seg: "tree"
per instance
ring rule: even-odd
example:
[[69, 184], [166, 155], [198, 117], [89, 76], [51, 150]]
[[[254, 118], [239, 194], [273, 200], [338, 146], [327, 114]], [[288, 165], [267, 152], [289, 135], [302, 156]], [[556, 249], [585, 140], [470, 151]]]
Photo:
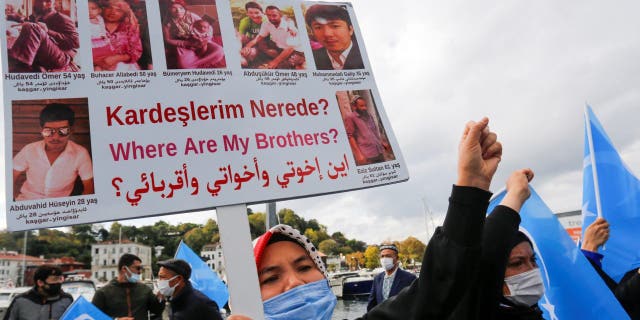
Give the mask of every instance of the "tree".
[[363, 267], [365, 264], [365, 260], [363, 252], [353, 252], [355, 253], [348, 254], [345, 258], [350, 270], [356, 270]]
[[426, 245], [417, 238], [410, 236], [404, 240], [400, 242], [396, 242], [399, 252], [399, 260], [402, 261], [403, 265], [406, 266], [422, 260]]
[[251, 235], [251, 238], [254, 239], [263, 234], [266, 232], [266, 217], [265, 213], [260, 212], [256, 212], [249, 215], [248, 217]]
[[335, 255], [339, 254], [338, 249], [338, 245], [336, 241], [332, 239], [327, 239], [319, 243], [318, 249], [322, 252], [327, 255]]
[[380, 251], [378, 247], [376, 246], [368, 246], [364, 253], [365, 259], [365, 265], [367, 269], [373, 269], [380, 266], [379, 259]]

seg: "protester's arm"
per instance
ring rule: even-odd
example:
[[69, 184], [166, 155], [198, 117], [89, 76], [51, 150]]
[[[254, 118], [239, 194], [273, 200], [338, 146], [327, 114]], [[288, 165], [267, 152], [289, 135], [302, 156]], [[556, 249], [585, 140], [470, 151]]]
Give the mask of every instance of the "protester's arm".
[[590, 225], [586, 228], [583, 241], [580, 249], [592, 252], [597, 252], [599, 247], [605, 244], [609, 237], [609, 225], [607, 221], [603, 218], [599, 217]]
[[638, 305], [640, 300], [640, 269], [636, 269], [626, 273], [618, 285], [615, 290], [615, 295], [618, 300], [627, 312], [632, 316], [633, 316], [637, 313], [639, 309]]
[[486, 220], [482, 240], [482, 255], [480, 267], [479, 284], [476, 303], [478, 308], [478, 313], [484, 318], [491, 319], [495, 317], [495, 312], [499, 305], [506, 268], [511, 249], [509, 244], [513, 242], [517, 234], [520, 221], [519, 211], [530, 195], [528, 184], [533, 177], [533, 172], [529, 169], [524, 169], [513, 172], [507, 182], [507, 192], [500, 204], [496, 206]]
[[502, 154], [501, 144], [497, 140], [497, 136], [488, 130], [488, 119], [484, 118], [479, 122], [469, 122], [466, 126], [459, 147], [458, 178], [457, 185], [453, 187], [444, 224], [436, 230], [425, 251], [420, 276], [408, 287], [402, 290], [399, 294], [384, 301], [361, 318], [364, 319], [438, 319], [451, 318], [462, 319], [481, 318], [468, 303], [469, 291], [476, 277], [480, 255], [480, 244], [485, 215], [491, 194], [488, 190]]
[[106, 304], [105, 303], [105, 299], [104, 292], [101, 290], [97, 290], [94, 295], [91, 302], [94, 305], [99, 309], [104, 312]]

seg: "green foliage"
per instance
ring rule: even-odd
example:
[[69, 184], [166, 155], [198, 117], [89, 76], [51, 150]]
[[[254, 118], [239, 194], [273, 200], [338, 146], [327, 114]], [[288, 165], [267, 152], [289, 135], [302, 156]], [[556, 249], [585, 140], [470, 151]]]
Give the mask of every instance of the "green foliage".
[[368, 246], [364, 253], [365, 261], [365, 265], [367, 269], [373, 269], [380, 266], [379, 260], [380, 252], [379, 248], [376, 246]]

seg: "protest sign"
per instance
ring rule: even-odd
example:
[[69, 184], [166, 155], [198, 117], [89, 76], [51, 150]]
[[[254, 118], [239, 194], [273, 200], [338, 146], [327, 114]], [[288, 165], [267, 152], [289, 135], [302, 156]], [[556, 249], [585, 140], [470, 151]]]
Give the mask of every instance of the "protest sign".
[[[245, 1], [193, 0], [178, 4], [168, 1], [111, 1], [111, 6], [93, 7], [95, 3], [67, 1], [58, 12], [36, 6], [39, 1], [7, 0], [8, 9], [2, 34], [4, 83], [7, 226], [12, 231], [143, 217], [232, 205], [258, 203], [373, 187], [408, 180], [408, 171], [382, 105], [351, 4], [323, 3], [333, 19], [346, 23], [345, 49], [323, 34], [325, 13], [312, 3], [292, 1], [260, 2], [262, 26], [256, 27]], [[57, 35], [32, 42], [43, 22]], [[60, 120], [59, 110], [72, 110], [71, 119]], [[39, 23], [27, 22], [32, 14], [40, 17]]]

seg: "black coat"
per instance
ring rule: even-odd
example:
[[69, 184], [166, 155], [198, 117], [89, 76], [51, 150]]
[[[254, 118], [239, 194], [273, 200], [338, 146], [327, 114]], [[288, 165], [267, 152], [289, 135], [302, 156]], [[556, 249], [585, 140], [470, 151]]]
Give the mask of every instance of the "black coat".
[[218, 305], [201, 292], [193, 288], [189, 282], [187, 282], [185, 287], [174, 297], [170, 301], [170, 309], [169, 316], [171, 320], [222, 320], [219, 310]]
[[419, 278], [397, 295], [386, 300], [364, 315], [361, 319], [462, 319], [495, 319], [499, 304], [506, 265], [510, 249], [509, 244], [516, 235], [520, 219], [519, 214], [505, 206], [497, 206], [489, 217], [485, 217], [491, 193], [475, 188], [454, 186], [449, 202], [449, 208], [443, 226], [437, 229], [426, 249]]
[[637, 268], [626, 273], [621, 280], [616, 288], [615, 293], [616, 297], [632, 319], [635, 320], [640, 320], [640, 274], [638, 274], [638, 270]]

